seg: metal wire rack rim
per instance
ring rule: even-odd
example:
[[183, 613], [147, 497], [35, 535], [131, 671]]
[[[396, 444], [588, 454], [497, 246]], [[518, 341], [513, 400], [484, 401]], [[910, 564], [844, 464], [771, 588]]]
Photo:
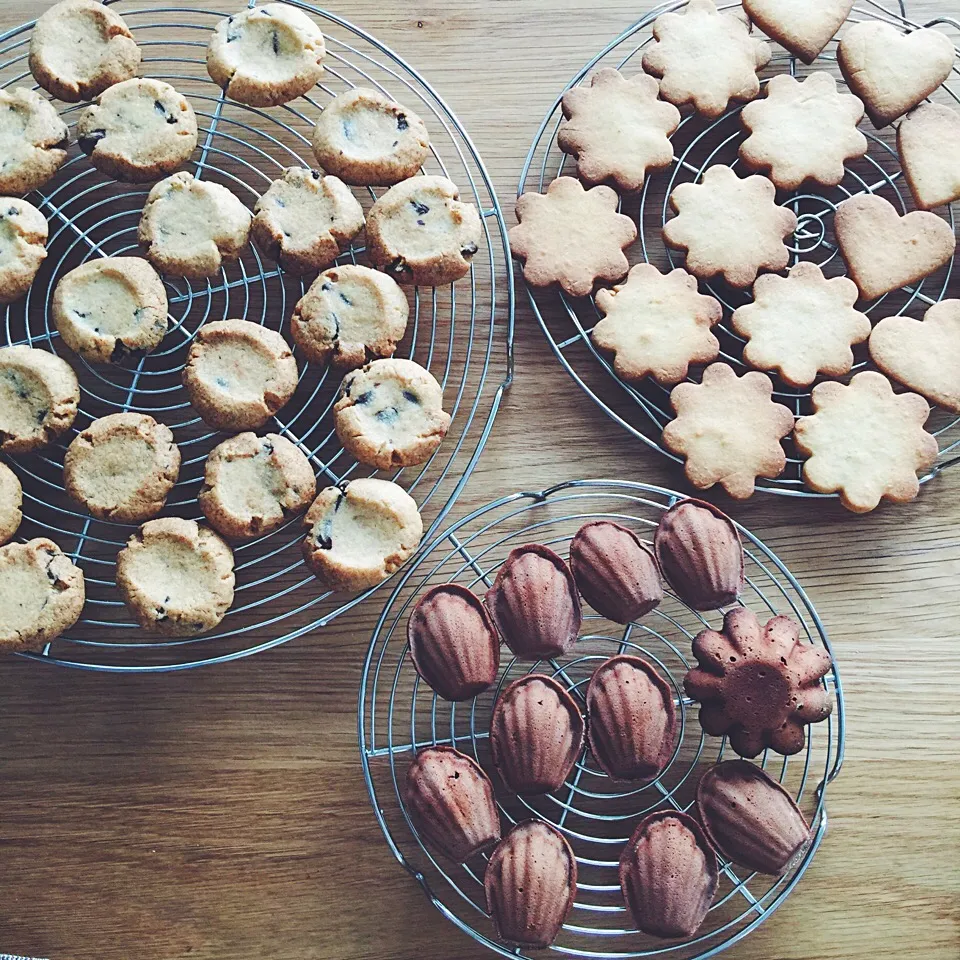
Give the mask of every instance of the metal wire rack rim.
[[[641, 409], [643, 415], [660, 430], [671, 417], [667, 413], [616, 374], [611, 363], [597, 349], [569, 297], [561, 291], [558, 298], [576, 332], [559, 342], [550, 329], [531, 286], [525, 284], [530, 305], [556, 357], [574, 381], [602, 410], [607, 416], [649, 447], [678, 464], [682, 464], [682, 459], [618, 413], [589, 386], [563, 351], [576, 343], [585, 346], [594, 362], [602, 368], [617, 387]], [[552, 144], [562, 119], [558, 114], [565, 93], [580, 83], [600, 61], [631, 37], [648, 27], [659, 15], [685, 7], [688, 0], [668, 0], [654, 8], [612, 40], [580, 69], [557, 97], [538, 128], [521, 171], [517, 196], [524, 192], [536, 156], [551, 125], [550, 140], [540, 165], [541, 189]], [[923, 24], [908, 19], [904, 0], [897, 0], [898, 13], [892, 11], [877, 0], [863, 0], [863, 6], [854, 7], [848, 19], [853, 21], [865, 17], [910, 30], [943, 25], [960, 30], [960, 20], [941, 15]], [[742, 110], [742, 104], [706, 126], [673, 162], [670, 184], [665, 191], [662, 215], [666, 219], [669, 194], [680, 170], [687, 167], [698, 175], [710, 162], [709, 157], [701, 166], [693, 167], [684, 160], [696, 142]], [[757, 489], [766, 493], [814, 499], [836, 498], [838, 494], [823, 494], [807, 488], [799, 477], [782, 476], [769, 483], [758, 483]], [[959, 437], [941, 449], [938, 461], [919, 481], [926, 483], [947, 468], [960, 464], [960, 441]], [[855, 171], [849, 171], [861, 184], [863, 192], [871, 192], [888, 182], [896, 188], [894, 181], [902, 176], [902, 170], [892, 179], [869, 154], [865, 159], [877, 169], [882, 181], [871, 185]], [[899, 309], [901, 313], [917, 299], [931, 306], [939, 300], [923, 293], [919, 285], [905, 287], [910, 299]], [[796, 72], [797, 58], [787, 53], [774, 55], [773, 62], [788, 62], [792, 73]], [[866, 134], [872, 143], [893, 155], [893, 150], [869, 129]], [[799, 395], [783, 393], [775, 389], [775, 396], [780, 402], [799, 403]], [[638, 235], [644, 260], [649, 262], [646, 232], [641, 228]], [[628, 51], [617, 64], [621, 69], [649, 39]], [[647, 177], [641, 192], [641, 223], [651, 181]], [[938, 438], [960, 424], [960, 419], [932, 431]], [[952, 275], [953, 265], [951, 261], [939, 295], [942, 300]], [[720, 10], [741, 9], [741, 2], [717, 3]], [[789, 457], [787, 467], [798, 473], [802, 461]], [[734, 134], [714, 147], [711, 157], [735, 138]], [[743, 339], [725, 325], [723, 330], [734, 342]], [[820, 232], [825, 232], [822, 217], [807, 216], [806, 221], [818, 220]], [[838, 253], [835, 246], [824, 239], [823, 244], [831, 249], [830, 259]], [[667, 253], [671, 266], [675, 266], [674, 253], [668, 249]], [[740, 363], [721, 351], [720, 359]], [[959, 103], [960, 97], [952, 89], [944, 88]], [[821, 58], [836, 61], [835, 55], [824, 53]], [[666, 398], [670, 391], [654, 383]], [[680, 128], [694, 118], [684, 115]], [[793, 250], [795, 257], [806, 249], [799, 246]], [[955, 227], [952, 206], [949, 211], [951, 226]], [[791, 197], [791, 203], [804, 199], [802, 195]], [[561, 168], [568, 158], [561, 154]], [[886, 298], [882, 297], [870, 307], [875, 307]], [[824, 201], [824, 197], [809, 195], [813, 199]], [[591, 302], [592, 310], [599, 320], [595, 305]], [[713, 293], [730, 309], [723, 297]]]
[[[343, 64], [385, 93], [387, 89], [364, 68], [346, 57], [347, 53], [381, 70], [400, 83], [435, 115], [456, 152], [481, 213], [490, 263], [491, 318], [486, 341], [480, 380], [460, 436], [444, 450], [451, 456], [420, 505], [424, 507], [450, 473], [468, 439], [482, 401], [496, 336], [498, 318], [505, 326], [506, 373], [489, 402], [490, 408], [476, 443], [446, 501], [426, 531], [422, 544], [426, 544], [452, 508], [473, 470], [488, 439], [505, 392], [512, 382], [514, 367], [514, 326], [515, 288], [505, 221], [488, 173], [476, 148], [461, 122], [431, 84], [410, 67], [405, 60], [366, 31], [343, 18], [298, 0], [289, 0], [294, 6], [331, 22], [369, 44], [387, 59], [385, 63], [337, 37], [327, 37], [327, 57]], [[222, 117], [223, 107], [230, 103], [222, 90], [216, 98], [192, 91], [191, 98], [214, 103], [213, 112], [200, 111], [200, 116], [211, 121], [200, 133], [204, 138], [199, 159], [193, 161], [198, 177], [208, 168], [224, 174], [249, 191], [253, 188], [228, 172], [206, 163], [210, 154], [229, 156], [268, 182], [271, 178], [242, 158], [214, 146], [214, 137], [249, 149], [276, 164], [276, 160], [253, 143], [218, 129], [223, 124], [231, 124], [265, 139], [289, 155], [291, 162], [303, 163], [297, 152], [266, 131], [236, 119]], [[355, 607], [378, 588], [374, 588], [339, 605], [336, 609], [284, 635], [244, 649], [205, 659], [169, 664], [99, 664], [78, 662], [52, 655], [49, 644], [41, 654], [27, 653], [20, 655], [76, 668], [114, 672], [163, 672], [225, 662], [258, 653], [322, 627], [337, 616]], [[189, 308], [196, 298], [207, 296], [206, 311], [197, 328], [209, 317], [213, 293], [242, 289], [248, 307], [250, 285], [260, 283], [266, 299], [266, 281], [282, 275], [282, 271], [267, 268], [254, 248], [258, 271], [250, 276], [241, 261], [242, 277], [230, 282], [224, 270], [219, 286], [206, 282], [206, 290], [179, 292], [169, 300], [173, 303], [186, 302]], [[40, 195], [40, 204], [63, 222], [56, 235], [71, 229], [78, 235], [73, 244], [84, 242], [98, 255], [105, 255], [100, 248], [122, 235], [122, 230], [95, 243], [88, 235], [94, 227], [81, 230], [54, 201], [57, 194], [79, 184], [87, 169], [61, 185], [49, 196]], [[205, 30], [203, 25], [178, 22], [141, 22], [145, 15], [201, 14], [220, 19], [227, 14], [197, 6], [180, 5], [123, 11], [139, 29], [183, 28]], [[316, 454], [330, 438], [329, 434], [312, 449], [304, 445], [288, 424], [277, 419], [277, 429], [299, 445], [319, 469], [335, 482], [340, 482], [358, 468], [358, 464], [336, 473], [330, 466], [344, 451], [323, 463]], [[81, 647], [153, 649], [190, 646], [214, 638], [209, 635], [193, 638], [124, 644], [118, 642], [63, 638]], [[470, 283], [471, 301], [469, 333], [463, 377], [450, 411], [455, 415], [463, 400], [477, 329], [477, 297], [476, 276], [471, 272]], [[328, 592], [281, 614], [260, 622], [215, 634], [217, 640], [271, 626], [313, 607], [331, 596]], [[33, 22], [16, 27], [0, 35], [0, 57], [26, 45]], [[111, 542], [89, 534], [90, 517], [70, 509], [60, 511], [84, 523], [82, 531], [70, 535], [79, 538], [77, 557], [87, 541]], [[278, 125], [304, 144], [309, 140], [275, 116], [257, 108], [244, 107], [248, 112]], [[498, 258], [502, 255], [505, 266], [506, 318], [497, 317], [502, 307], [498, 298]], [[144, 48], [165, 45], [205, 47], [205, 42], [184, 40], [148, 39], [139, 41]], [[45, 340], [52, 346], [57, 334], [48, 326], [50, 289], [45, 306], [46, 332], [39, 337], [32, 336], [28, 326], [27, 344]], [[443, 379], [445, 384], [452, 362], [456, 296], [451, 294], [450, 341]], [[238, 588], [238, 592], [287, 575], [300, 566], [296, 563]], [[133, 396], [144, 389], [138, 384], [144, 362], [133, 372], [124, 409], [133, 409]], [[146, 64], [155, 62], [201, 64], [203, 60], [184, 57], [162, 56], [144, 59]], [[415, 311], [412, 319], [413, 353], [420, 319], [421, 290], [414, 290]], [[306, 577], [273, 594], [271, 599], [283, 596], [312, 581]], [[110, 628], [134, 626], [111, 621], [87, 620], [88, 624]], [[435, 332], [437, 323], [437, 290], [432, 290], [432, 324]], [[328, 65], [326, 72], [352, 87], [356, 84]], [[361, 248], [353, 247], [336, 262], [353, 261]], [[500, 235], [499, 244], [488, 228], [487, 220], [495, 219]], [[284, 105], [283, 110], [307, 122], [311, 122], [292, 105]], [[37, 483], [59, 489], [46, 478], [26, 470]], [[261, 601], [233, 608], [231, 615], [251, 609], [266, 601]], [[433, 156], [445, 175], [448, 169], [432, 143]], [[26, 490], [26, 501], [43, 508], [42, 500]], [[427, 473], [431, 460], [408, 488], [412, 491]], [[91, 600], [94, 605], [122, 607], [119, 601]], [[170, 500], [171, 507], [195, 503], [195, 496], [184, 500]], [[0, 65], [3, 70], [25, 58], [22, 49], [19, 56]], [[163, 78], [195, 80], [197, 76], [171, 73]], [[37, 525], [54, 533], [64, 531], [40, 520]], [[237, 547], [237, 552], [254, 547], [266, 537]], [[26, 71], [4, 83], [9, 85], [30, 76]], [[80, 109], [82, 105], [66, 105], [65, 116]], [[11, 342], [10, 315], [7, 311], [7, 343]], [[325, 372], [305, 406], [318, 394]], [[305, 99], [319, 111], [321, 105], [309, 95]], [[480, 198], [479, 178], [490, 203]], [[429, 356], [433, 357], [434, 333], [430, 333]], [[90, 578], [90, 584], [109, 585], [107, 581]], [[82, 192], [87, 194], [103, 186], [97, 183]], [[322, 83], [319, 88], [332, 97], [334, 92]], [[282, 544], [268, 556], [280, 553], [288, 544]], [[196, 457], [184, 463], [193, 465], [204, 458]], [[65, 168], [83, 159], [71, 158]], [[196, 444], [214, 435], [188, 441]], [[98, 558], [86, 558], [93, 562], [106, 563]], [[283, 288], [284, 314], [287, 291]], [[93, 374], [103, 380], [99, 372], [90, 368]], [[125, 214], [108, 217], [109, 222]], [[179, 332], [179, 320], [172, 329]], [[265, 556], [249, 563], [263, 562]], [[169, 409], [187, 406], [184, 402]], [[134, 249], [133, 243], [122, 250]], [[67, 202], [78, 200], [75, 194]], [[238, 564], [238, 572], [247, 565]], [[105, 0], [109, 5], [119, 0]], [[48, 459], [47, 464], [59, 466]]]
[[[476, 509], [439, 535], [402, 576], [386, 604], [374, 632], [365, 661], [359, 697], [358, 732], [364, 776], [378, 822], [394, 857], [415, 879], [437, 909], [471, 937], [503, 956], [518, 956], [522, 951], [508, 949], [473, 929], [438, 897], [426, 875], [408, 860], [388, 827], [384, 809], [379, 801], [369, 761], [377, 757], [389, 757], [394, 796], [421, 851], [450, 887], [475, 910], [485, 912], [467, 895], [421, 843], [401, 800], [394, 757], [431, 743], [454, 743], [465, 740], [466, 734], [457, 737], [452, 705], [449, 740], [438, 736], [435, 695], [432, 704], [430, 741], [417, 742], [415, 730], [416, 694], [419, 678], [415, 678], [412, 698], [410, 743], [393, 743], [393, 713], [400, 673], [406, 658], [406, 643], [399, 657], [390, 695], [386, 747], [376, 747], [376, 692], [387, 646], [406, 610], [429, 581], [452, 559], [463, 560], [452, 580], [470, 570], [478, 581], [491, 582], [479, 559], [508, 540], [523, 537], [553, 523], [587, 518], [596, 514], [576, 513], [531, 523], [472, 554], [468, 545], [497, 526], [549, 500], [587, 501], [601, 494], [663, 511], [683, 496], [660, 487], [634, 482], [589, 480], [565, 482], [543, 491], [515, 493]], [[835, 662], [829, 678], [836, 695], [836, 745], [828, 732], [827, 769], [816, 789], [815, 834], [810, 848], [792, 876], [778, 880], [761, 897], [754, 897], [747, 886], [752, 877], [738, 878], [727, 862], [722, 867], [735, 886], [714, 905], [714, 909], [739, 892], [750, 903], [746, 911], [720, 928], [682, 946], [688, 947], [717, 936], [737, 925], [753, 910], [758, 915], [725, 941], [698, 954], [702, 958], [713, 956], [745, 937], [785, 899], [807, 867], [826, 831], [825, 789], [842, 768], [845, 728], [841, 680]], [[775, 573], [783, 577], [803, 605], [822, 644], [833, 656], [829, 640], [819, 616], [805, 592], [781, 560], [752, 533], [737, 524], [749, 556], [788, 599], [812, 641], [807, 621]], [[585, 957], [626, 958], [663, 955], [677, 948], [669, 947], [643, 952], [592, 951], [553, 945], [556, 952]], [[436, 549], [440, 558], [414, 582], [411, 596], [394, 612], [394, 603]], [[635, 933], [628, 930], [596, 930], [567, 923], [567, 932], [611, 936]], [[577, 903], [578, 908], [597, 913], [623, 912], [623, 907]], [[470, 709], [470, 738], [475, 743], [485, 735], [476, 733], [476, 699]], [[603, 515], [652, 525], [654, 521], [605, 510]], [[489, 514], [495, 516], [461, 539], [457, 533]], [[799, 791], [804, 792], [812, 755], [808, 750]], [[609, 886], [584, 884], [581, 889], [600, 893], [613, 891]], [[663, 786], [656, 806], [666, 801], [680, 808]], [[644, 650], [639, 644], [629, 642], [630, 626], [620, 645]], [[609, 866], [607, 862], [577, 856], [580, 863]], [[755, 585], [750, 585], [772, 611], [772, 604]], [[469, 865], [463, 869], [475, 882], [481, 882]], [[502, 686], [513, 665], [512, 660], [499, 679]], [[691, 765], [691, 771], [702, 754], [702, 745]], [[565, 668], [553, 662], [555, 672], [562, 674]], [[501, 810], [511, 822], [514, 818], [501, 806]], [[687, 659], [671, 644], [683, 663]], [[593, 842], [606, 842], [593, 837], [582, 837]], [[786, 772], [787, 758], [783, 758], [783, 776]], [[688, 640], [692, 634], [680, 627]], [[763, 558], [776, 570], [771, 573]], [[576, 780], [585, 769], [581, 763]], [[381, 656], [373, 664], [379, 646]], [[558, 823], [563, 826], [566, 810]], [[665, 504], [649, 498], [661, 497]]]

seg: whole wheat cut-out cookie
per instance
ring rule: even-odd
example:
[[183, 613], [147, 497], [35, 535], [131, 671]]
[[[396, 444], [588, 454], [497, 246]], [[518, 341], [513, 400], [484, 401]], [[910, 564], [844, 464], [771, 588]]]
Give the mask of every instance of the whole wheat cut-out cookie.
[[950, 225], [935, 214], [921, 211], [911, 212], [901, 217], [892, 204], [883, 198], [872, 194], [861, 194], [844, 201], [837, 208], [834, 219], [834, 230], [841, 253], [864, 299], [873, 299], [922, 279], [931, 274], [949, 261], [956, 249], [956, 238]]
[[762, 370], [777, 370], [785, 382], [796, 387], [808, 386], [821, 374], [840, 376], [851, 371], [854, 360], [851, 346], [864, 341], [870, 336], [871, 325], [867, 316], [853, 308], [858, 298], [857, 284], [845, 277], [826, 278], [818, 264], [801, 262], [792, 268], [786, 278], [771, 273], [758, 278], [753, 289], [754, 301], [738, 308], [732, 315], [732, 324], [736, 332], [748, 339], [742, 356], [750, 365]]
[[560, 149], [576, 157], [579, 176], [592, 185], [609, 181], [619, 190], [629, 192], [641, 190], [648, 172], [669, 166], [674, 155], [669, 138], [678, 127], [681, 117], [676, 107], [660, 99], [658, 81], [644, 73], [628, 79], [614, 68], [604, 68], [593, 74], [589, 82], [571, 89], [563, 96], [562, 109], [567, 122], [560, 129], [556, 140]]
[[743, 0], [743, 7], [753, 23], [769, 36], [806, 63], [812, 63], [834, 37], [852, 9], [854, 0]]
[[906, 34], [893, 25], [877, 20], [870, 20], [854, 24], [847, 29], [838, 47], [838, 64], [850, 88], [864, 103], [867, 112], [875, 127], [882, 128], [900, 117], [935, 91], [950, 75], [955, 56], [954, 45], [945, 34], [933, 29], [920, 29]]
[[897, 503], [914, 499], [919, 491], [918, 472], [929, 470], [938, 456], [937, 440], [922, 428], [930, 413], [928, 402], [915, 393], [895, 394], [888, 379], [878, 372], [865, 371], [854, 376], [849, 385], [833, 381], [818, 384], [810, 394], [815, 414], [798, 419], [795, 430], [797, 448], [810, 458], [804, 463], [803, 476], [808, 486], [821, 493], [838, 493], [845, 507], [859, 513], [872, 511], [884, 497]]
[[704, 371], [702, 383], [682, 383], [673, 389], [670, 398], [676, 417], [663, 430], [663, 442], [672, 452], [685, 457], [685, 470], [688, 480], [699, 489], [708, 489], [718, 482], [733, 498], [746, 499], [753, 494], [757, 477], [772, 479], [782, 474], [787, 462], [780, 441], [793, 430], [794, 417], [789, 408], [771, 401], [773, 383], [765, 373], [749, 372], [740, 377], [726, 363], [714, 363]]
[[766, 173], [778, 188], [793, 190], [809, 179], [827, 186], [837, 186], [843, 179], [845, 161], [866, 155], [868, 147], [867, 138], [856, 128], [865, 113], [862, 102], [851, 94], [839, 93], [835, 79], [826, 72], [815, 72], [800, 82], [788, 74], [777, 75], [768, 82], [766, 98], [745, 105], [741, 115], [743, 123], [750, 135], [740, 146], [739, 155], [749, 167]]
[[654, 265], [643, 263], [631, 268], [626, 281], [610, 290], [602, 289], [596, 294], [596, 306], [604, 316], [593, 329], [592, 340], [598, 348], [612, 353], [615, 373], [627, 382], [637, 383], [650, 374], [660, 385], [673, 385], [686, 378], [690, 364], [711, 363], [719, 354], [719, 342], [710, 329], [722, 320], [722, 306], [716, 299], [699, 293], [696, 279], [681, 268], [664, 275]]
[[732, 286], [743, 288], [751, 285], [761, 270], [779, 271], [787, 266], [789, 251], [783, 240], [797, 228], [797, 217], [792, 211], [775, 203], [776, 189], [767, 177], [755, 175], [740, 179], [729, 166], [715, 165], [705, 171], [699, 183], [684, 183], [675, 188], [669, 201], [678, 214], [664, 225], [663, 236], [668, 246], [687, 251], [686, 268], [697, 277], [708, 279], [719, 274]]
[[509, 239], [514, 255], [524, 261], [523, 271], [525, 279], [533, 286], [544, 287], [557, 282], [565, 292], [576, 297], [589, 295], [597, 281], [617, 282], [628, 272], [629, 264], [623, 251], [637, 239], [637, 227], [632, 219], [616, 212], [619, 200], [614, 190], [602, 185], [586, 190], [576, 178], [560, 177], [550, 184], [545, 194], [526, 193], [517, 200], [516, 214], [520, 223], [509, 230]]
[[870, 355], [879, 368], [890, 377], [941, 407], [960, 414], [960, 300], [950, 299], [933, 305], [926, 313], [922, 321], [904, 316], [894, 316], [882, 319], [873, 330], [869, 342]]
[[719, 12], [713, 0], [690, 0], [683, 14], [665, 12], [653, 24], [654, 43], [644, 52], [642, 64], [645, 71], [660, 78], [660, 93], [663, 99], [677, 105], [691, 104], [696, 111], [710, 118], [716, 118], [725, 112], [731, 100], [750, 100], [758, 95], [760, 88], [757, 72], [769, 62], [771, 53], [766, 41], [751, 36], [749, 25], [737, 16]]
[[903, 172], [917, 207], [924, 211], [960, 200], [960, 113], [942, 104], [923, 103], [899, 124], [897, 132], [897, 145]]

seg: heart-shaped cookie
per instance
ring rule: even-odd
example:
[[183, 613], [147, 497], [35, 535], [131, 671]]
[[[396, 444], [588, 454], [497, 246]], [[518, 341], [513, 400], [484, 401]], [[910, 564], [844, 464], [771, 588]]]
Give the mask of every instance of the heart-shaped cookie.
[[918, 208], [928, 210], [960, 199], [960, 114], [943, 104], [924, 103], [906, 117], [897, 129], [897, 143], [903, 172]]
[[883, 198], [870, 194], [861, 194], [844, 201], [837, 208], [834, 220], [834, 230], [841, 252], [864, 299], [871, 300], [928, 276], [949, 261], [956, 248], [956, 239], [951, 226], [935, 214], [916, 211], [900, 217], [893, 205]]
[[743, 7], [753, 22], [765, 33], [807, 64], [812, 63], [835, 35], [853, 7], [853, 0], [743, 0]]
[[845, 33], [838, 47], [838, 61], [841, 71], [851, 90], [864, 101], [865, 108], [875, 127], [884, 127], [918, 104], [938, 88], [951, 73], [955, 56], [954, 45], [945, 34], [933, 29], [921, 29], [905, 34], [890, 24], [878, 21], [865, 21], [852, 25]]
[[869, 342], [870, 354], [876, 365], [889, 376], [918, 393], [937, 405], [956, 413], [960, 413], [960, 300], [950, 299], [936, 304], [928, 310], [922, 321], [904, 316], [895, 316], [882, 319], [873, 330]]

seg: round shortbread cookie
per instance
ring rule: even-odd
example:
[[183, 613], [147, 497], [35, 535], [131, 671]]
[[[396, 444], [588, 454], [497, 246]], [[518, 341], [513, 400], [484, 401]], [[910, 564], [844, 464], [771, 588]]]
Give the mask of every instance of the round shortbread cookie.
[[166, 517], [146, 522], [128, 541], [117, 557], [117, 586], [131, 613], [142, 628], [173, 636], [190, 636], [208, 631], [221, 622], [233, 601], [235, 581], [233, 552], [225, 541], [213, 531], [190, 520]]
[[25, 200], [4, 197], [0, 197], [0, 304], [11, 303], [27, 293], [47, 255], [48, 224], [42, 213]]
[[325, 46], [320, 28], [301, 10], [282, 3], [271, 3], [263, 6], [254, 7], [220, 21], [214, 30], [207, 49], [207, 68], [211, 77], [232, 99], [252, 106], [263, 107], [283, 104], [309, 92], [322, 77]]
[[313, 149], [320, 166], [351, 185], [393, 185], [416, 174], [429, 154], [429, 137], [425, 124], [417, 114], [378, 91], [365, 88], [354, 88], [337, 96], [327, 105], [318, 119], [313, 134]]
[[299, 274], [309, 273], [330, 266], [346, 245], [364, 228], [363, 209], [348, 187], [337, 178], [302, 168], [290, 167], [279, 180], [274, 181], [254, 207], [253, 240], [287, 271]]
[[0, 348], [0, 449], [5, 453], [16, 454], [33, 452], [52, 442], [72, 425], [76, 416], [79, 402], [79, 383], [70, 365], [56, 355], [43, 350], [21, 345]]
[[107, 89], [96, 102], [81, 113], [77, 123], [78, 143], [96, 168], [117, 179], [132, 182], [147, 182], [170, 174], [190, 158], [198, 142], [197, 120], [191, 104], [169, 84], [152, 78], [126, 80]]
[[140, 523], [159, 514], [178, 478], [181, 456], [169, 427], [144, 414], [125, 412], [106, 416], [94, 421], [70, 443], [64, 462], [64, 484], [67, 494], [99, 519], [128, 523]]
[[345, 377], [341, 386], [340, 397], [334, 406], [335, 431], [346, 451], [362, 463], [382, 469], [413, 465], [424, 462], [439, 448], [450, 426], [450, 417], [442, 408], [442, 389], [431, 373], [412, 360], [397, 358], [377, 360]]
[[29, 54], [29, 67], [39, 85], [59, 99], [68, 102], [92, 100], [109, 87], [135, 76], [141, 60], [141, 52], [123, 19], [111, 8], [95, 0], [63, 0], [49, 9], [37, 20], [32, 33]]
[[372, 359], [392, 357], [405, 332], [409, 314], [409, 306], [405, 293], [391, 277], [367, 267], [351, 264], [332, 268], [320, 274], [297, 305], [291, 319], [291, 335], [294, 342], [309, 362], [323, 364], [330, 362], [342, 369], [355, 369]]
[[57, 284], [52, 303], [52, 315], [57, 328], [65, 344], [88, 361], [96, 363], [118, 363], [131, 356], [138, 357], [158, 347], [167, 330], [167, 299], [163, 282], [147, 261], [137, 257], [116, 257], [88, 261], [65, 275]]
[[304, 522], [308, 531], [302, 546], [305, 562], [319, 579], [330, 589], [356, 591], [375, 586], [398, 569], [416, 551], [422, 532], [422, 522], [415, 501], [401, 488], [393, 482], [363, 477], [339, 487], [328, 487], [321, 492], [307, 513]]
[[18, 477], [6, 464], [0, 463], [0, 546], [6, 543], [16, 534], [22, 520], [22, 487]]
[[0, 651], [8, 652], [38, 650], [74, 625], [80, 617], [85, 600], [85, 585], [82, 571], [50, 539], [38, 538], [25, 543], [11, 543], [0, 548]]
[[41, 187], [54, 175], [67, 158], [68, 130], [53, 105], [33, 90], [19, 87], [12, 90], [0, 90], [0, 194], [24, 194]]
[[476, 206], [460, 201], [458, 188], [447, 178], [435, 176], [416, 176], [393, 186], [379, 198], [369, 212], [367, 224], [367, 253], [372, 263], [402, 284], [437, 286], [456, 281], [469, 272], [472, 259], [477, 252], [482, 238], [482, 227]]
[[146, 256], [161, 273], [201, 280], [215, 276], [224, 264], [237, 260], [248, 243], [252, 216], [242, 202], [224, 186], [204, 180], [197, 180], [188, 172], [179, 172], [156, 184], [149, 193], [139, 225], [138, 233], [139, 241], [146, 246]]
[[300, 449], [284, 437], [274, 434], [258, 437], [253, 432], [246, 432], [226, 440], [211, 451], [206, 460], [204, 483], [199, 495], [199, 504], [209, 523], [224, 536], [243, 538], [263, 535], [279, 527], [291, 517], [304, 511], [316, 496], [316, 482], [313, 469]]
[[183, 374], [183, 383], [194, 407], [205, 422], [216, 429], [240, 431], [259, 429], [290, 400], [297, 387], [298, 375], [296, 362], [288, 345], [278, 332], [248, 321], [232, 319], [210, 323], [202, 328], [190, 348]]

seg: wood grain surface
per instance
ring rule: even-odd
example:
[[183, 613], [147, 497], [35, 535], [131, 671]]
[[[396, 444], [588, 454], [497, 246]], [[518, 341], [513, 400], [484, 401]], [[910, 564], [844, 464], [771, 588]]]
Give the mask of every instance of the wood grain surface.
[[[489, 957], [444, 921], [390, 856], [368, 805], [358, 758], [355, 704], [362, 660], [380, 604], [373, 599], [322, 631], [246, 662], [163, 677], [117, 677], [46, 668], [14, 658], [0, 664], [0, 951], [64, 960], [310, 960], [345, 958], [441, 960]], [[960, 474], [959, 468], [929, 483], [918, 502], [856, 518], [835, 504], [761, 496], [743, 505], [717, 500], [779, 553], [809, 591], [835, 644], [848, 699], [848, 745], [845, 769], [830, 791], [830, 834], [796, 893], [768, 923], [728, 954], [741, 960], [872, 960], [897, 957], [955, 960], [960, 956], [960, 722]], [[643, 4], [624, 0], [463, 0], [412, 3], [396, 0], [333, 0], [329, 9], [369, 29], [423, 72], [463, 119], [491, 171], [512, 223], [512, 197], [531, 135], [562, 86], [589, 56], [641, 14]], [[502, 494], [578, 477], [625, 478], [684, 488], [682, 475], [610, 422], [558, 367], [521, 295], [517, 314], [517, 376], [487, 451], [454, 516]], [[39, 15], [47, 0], [3, 0], [0, 30]], [[918, 20], [952, 9], [947, 0], [910, 3]]]

